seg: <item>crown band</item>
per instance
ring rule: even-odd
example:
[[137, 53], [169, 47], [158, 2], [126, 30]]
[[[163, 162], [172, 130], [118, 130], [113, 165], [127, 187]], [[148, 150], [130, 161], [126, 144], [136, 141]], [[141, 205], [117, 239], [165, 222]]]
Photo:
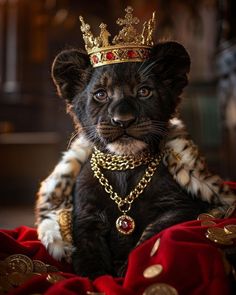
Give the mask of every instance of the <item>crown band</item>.
[[111, 47], [104, 48], [101, 50], [94, 50], [94, 52], [90, 53], [90, 60], [93, 67], [96, 67], [104, 65], [117, 63], [132, 62], [142, 62], [148, 58], [149, 58], [150, 54], [150, 47], [144, 46], [109, 46]]
[[109, 38], [111, 35], [107, 29], [106, 30], [107, 25], [103, 23], [100, 24], [100, 35], [96, 37], [93, 36], [89, 24], [86, 24], [82, 16], [80, 16], [81, 26], [81, 30], [83, 34], [83, 38], [85, 43], [85, 48], [90, 57], [90, 61], [93, 67], [97, 67], [110, 64], [129, 62], [142, 62], [146, 60], [150, 57], [150, 52], [153, 45], [153, 34], [156, 22], [155, 15], [155, 11], [153, 14], [151, 19], [143, 24], [142, 33], [138, 33], [134, 25], [139, 24], [139, 19], [132, 15], [133, 10], [130, 6], [125, 9], [126, 13], [124, 19], [119, 18], [116, 23], [123, 27], [113, 39], [110, 45]]

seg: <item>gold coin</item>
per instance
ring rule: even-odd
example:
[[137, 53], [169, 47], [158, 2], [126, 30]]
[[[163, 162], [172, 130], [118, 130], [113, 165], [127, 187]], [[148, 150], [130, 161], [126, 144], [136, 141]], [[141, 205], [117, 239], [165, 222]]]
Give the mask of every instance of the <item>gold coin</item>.
[[46, 264], [47, 270], [47, 272], [58, 272], [59, 271], [58, 268], [52, 265]]
[[19, 286], [24, 283], [25, 280], [24, 275], [25, 274], [17, 272], [13, 272], [7, 276], [7, 279], [11, 285], [15, 286]]
[[146, 278], [152, 278], [157, 276], [161, 273], [163, 269], [162, 265], [158, 264], [153, 264], [155, 265], [152, 265], [148, 267], [144, 270], [143, 275]]
[[210, 240], [216, 243], [224, 245], [232, 245], [233, 243], [234, 242], [230, 240], [232, 239], [222, 237], [218, 237], [212, 234], [206, 233], [206, 237]]
[[225, 215], [224, 218], [229, 218], [236, 210], [236, 203], [234, 203], [234, 204], [230, 206], [227, 210]]
[[46, 264], [39, 260], [33, 260], [33, 272], [36, 273], [47, 273], [47, 268]]
[[221, 210], [217, 208], [213, 209], [207, 214], [211, 214], [210, 215], [214, 216], [214, 218], [223, 218], [223, 217], [225, 213]]
[[10, 272], [14, 272], [29, 273], [33, 271], [33, 264], [32, 260], [28, 257], [24, 255], [20, 254], [15, 254], [6, 258], [5, 261], [7, 264], [10, 270]]
[[210, 220], [216, 218], [214, 216], [208, 213], [203, 213], [199, 215], [197, 219], [198, 220], [202, 220], [200, 221], [205, 220]]
[[178, 295], [178, 293], [176, 289], [171, 286], [167, 284], [162, 283], [158, 283], [150, 286], [144, 291], [143, 295]]
[[228, 237], [223, 228], [215, 227], [211, 227], [213, 228], [208, 228], [207, 231], [208, 234], [215, 236], [219, 238], [228, 238]]
[[210, 220], [204, 220], [201, 222], [201, 226], [215, 226], [216, 224], [214, 221]]
[[216, 243], [224, 245], [229, 245], [233, 244], [232, 239], [231, 241], [231, 236], [226, 234], [225, 230], [223, 228], [213, 227], [212, 228], [208, 228], [206, 235], [207, 238]]
[[152, 249], [150, 253], [150, 255], [151, 257], [155, 255], [155, 254], [159, 248], [160, 244], [160, 238], [158, 238], [154, 244]]
[[46, 279], [47, 281], [53, 284], [54, 284], [65, 279], [66, 278], [59, 274], [48, 274], [47, 278]]
[[236, 225], [232, 224], [228, 225], [227, 224], [224, 228], [224, 231], [228, 234], [236, 234]]

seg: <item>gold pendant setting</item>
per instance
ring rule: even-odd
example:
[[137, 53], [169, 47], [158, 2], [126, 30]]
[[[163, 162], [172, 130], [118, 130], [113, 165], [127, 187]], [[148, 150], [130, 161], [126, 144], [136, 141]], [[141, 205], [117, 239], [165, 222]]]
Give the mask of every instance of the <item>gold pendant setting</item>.
[[118, 219], [116, 221], [116, 227], [119, 232], [123, 234], [128, 235], [132, 233], [134, 231], [135, 227], [135, 223], [133, 219], [129, 216], [125, 214], [118, 217]]
[[[95, 177], [99, 180], [99, 183], [103, 186], [106, 193], [109, 194], [111, 200], [117, 204], [119, 210], [122, 214], [116, 221], [116, 227], [119, 232], [125, 235], [129, 235], [133, 232], [135, 228], [135, 224], [134, 220], [129, 216], [125, 214], [130, 211], [132, 203], [141, 195], [147, 186], [150, 182], [164, 154], [163, 152], [159, 155], [153, 156], [149, 154], [143, 153], [143, 155], [140, 159], [140, 154], [134, 157], [129, 155], [123, 156], [113, 155], [109, 154], [105, 154], [100, 151], [96, 148], [94, 148], [94, 151], [90, 160], [91, 168], [93, 172]], [[102, 172], [100, 166], [105, 169], [116, 171], [124, 171], [129, 169], [133, 169], [142, 165], [148, 165], [145, 171], [143, 177], [139, 181], [135, 188], [126, 196], [119, 196], [114, 190], [112, 186]]]

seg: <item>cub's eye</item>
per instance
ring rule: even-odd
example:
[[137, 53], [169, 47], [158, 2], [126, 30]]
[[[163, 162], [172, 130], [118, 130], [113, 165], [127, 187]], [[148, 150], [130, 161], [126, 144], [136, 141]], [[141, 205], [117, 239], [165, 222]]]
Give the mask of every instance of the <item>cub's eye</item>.
[[149, 98], [152, 94], [152, 90], [150, 88], [146, 87], [143, 87], [139, 89], [138, 92], [138, 96], [141, 98]]
[[101, 89], [94, 93], [93, 98], [94, 96], [94, 99], [100, 102], [105, 102], [107, 100], [108, 96], [107, 92], [106, 91]]

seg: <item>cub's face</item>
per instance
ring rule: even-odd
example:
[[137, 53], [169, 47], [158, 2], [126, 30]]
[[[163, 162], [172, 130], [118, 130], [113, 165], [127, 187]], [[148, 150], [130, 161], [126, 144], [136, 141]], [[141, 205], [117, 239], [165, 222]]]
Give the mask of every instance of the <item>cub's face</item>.
[[79, 93], [73, 101], [73, 107], [74, 111], [78, 117], [86, 137], [96, 144], [118, 154], [136, 153], [146, 148], [154, 145], [165, 133], [167, 123], [175, 108], [175, 101], [170, 105], [167, 98], [168, 94], [164, 88], [165, 88], [152, 71], [150, 64], [128, 63], [111, 65], [98, 68], [93, 71], [91, 78], [81, 93]]
[[153, 152], [157, 151], [160, 140], [165, 136], [167, 129], [168, 122], [175, 112], [176, 107], [179, 101], [179, 96], [183, 88], [187, 83], [186, 73], [188, 72], [190, 63], [188, 54], [182, 46], [174, 42], [168, 42], [154, 46], [151, 58], [143, 63], [123, 63], [103, 66], [94, 69], [90, 66], [88, 57], [76, 50], [65, 51], [58, 55], [54, 62], [52, 71], [53, 77], [58, 89], [59, 94], [66, 99], [70, 106], [71, 112], [78, 122], [85, 137], [101, 149], [120, 154], [135, 154], [145, 149], [148, 149]]

